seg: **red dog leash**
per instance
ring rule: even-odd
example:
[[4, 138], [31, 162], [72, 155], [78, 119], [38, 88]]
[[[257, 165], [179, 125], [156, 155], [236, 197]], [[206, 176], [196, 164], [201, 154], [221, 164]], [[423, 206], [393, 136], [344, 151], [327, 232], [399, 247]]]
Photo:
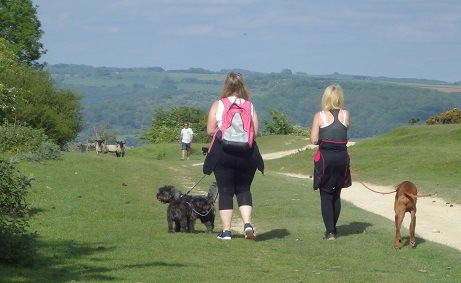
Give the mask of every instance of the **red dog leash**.
[[353, 167], [349, 167], [351, 172], [352, 172], [354, 176], [364, 187], [373, 192], [381, 194], [391, 194], [396, 192], [396, 190], [395, 190], [391, 192], [382, 192], [376, 191], [370, 188], [362, 182], [362, 180], [360, 179], [352, 168]]

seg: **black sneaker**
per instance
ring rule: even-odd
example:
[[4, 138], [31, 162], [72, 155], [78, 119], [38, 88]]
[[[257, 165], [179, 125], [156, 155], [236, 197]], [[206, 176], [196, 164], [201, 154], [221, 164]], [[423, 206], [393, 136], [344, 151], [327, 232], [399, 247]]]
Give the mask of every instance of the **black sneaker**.
[[244, 229], [245, 239], [255, 239], [256, 237], [254, 230], [251, 224], [250, 223], [246, 223], [244, 226]]
[[336, 237], [335, 233], [329, 232], [330, 233], [325, 233], [324, 239], [327, 240], [335, 240], [336, 238]]
[[229, 231], [223, 231], [217, 235], [217, 239], [226, 240], [231, 240], [231, 232]]

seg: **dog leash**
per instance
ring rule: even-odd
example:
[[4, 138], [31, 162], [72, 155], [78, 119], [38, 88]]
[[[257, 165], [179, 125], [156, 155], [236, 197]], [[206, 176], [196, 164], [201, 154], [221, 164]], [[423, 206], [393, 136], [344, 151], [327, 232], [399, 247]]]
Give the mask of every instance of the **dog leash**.
[[389, 192], [381, 192], [374, 190], [370, 188], [365, 184], [362, 181], [357, 175], [353, 169], [351, 168], [353, 167], [349, 167], [351, 172], [352, 172], [355, 177], [364, 187], [373, 192], [385, 195], [386, 194], [391, 194], [396, 192], [396, 190]]
[[188, 191], [187, 191], [185, 195], [187, 195], [201, 182], [206, 176], [206, 174], [204, 174], [194, 186]]
[[206, 213], [202, 213], [193, 208], [193, 207], [188, 201], [187, 203], [190, 207], [192, 211], [198, 215], [203, 217], [208, 215], [214, 208], [214, 206], [211, 207], [211, 209], [207, 210]]
[[205, 214], [201, 213], [195, 209], [194, 209], [192, 205], [188, 202], [186, 203], [189, 205], [193, 212], [194, 212], [198, 215], [203, 217], [208, 215], [214, 208], [215, 210], [215, 208], [214, 204], [218, 196], [218, 193], [217, 193], [213, 201], [213, 205], [212, 206]]

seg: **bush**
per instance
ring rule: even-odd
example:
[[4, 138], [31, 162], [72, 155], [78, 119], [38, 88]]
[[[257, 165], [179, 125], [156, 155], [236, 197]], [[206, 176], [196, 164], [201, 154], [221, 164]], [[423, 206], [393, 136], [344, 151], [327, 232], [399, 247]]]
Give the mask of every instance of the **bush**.
[[263, 119], [262, 122], [265, 126], [266, 130], [269, 134], [282, 135], [286, 135], [293, 134], [294, 132], [294, 128], [291, 121], [287, 116], [287, 112], [288, 111], [284, 110], [280, 112], [274, 109], [270, 109], [269, 112], [272, 118], [272, 120], [271, 121]]
[[439, 115], [433, 116], [430, 117], [426, 122], [427, 125], [442, 124], [460, 124], [461, 122], [461, 111], [456, 108], [451, 109], [453, 110], [449, 110], [445, 111]]
[[28, 224], [28, 206], [26, 202], [26, 196], [31, 185], [32, 177], [28, 177], [20, 174], [16, 168], [13, 161], [1, 158], [0, 161], [0, 262], [11, 263], [22, 265], [30, 265], [36, 252], [34, 241], [35, 235], [27, 232]]
[[308, 127], [304, 127], [300, 125], [294, 125], [293, 128], [293, 134], [298, 136], [302, 136], [309, 137], [310, 135], [310, 128]]
[[60, 160], [62, 159], [62, 155], [59, 146], [51, 142], [47, 141], [48, 142], [43, 142], [38, 148], [36, 153], [44, 159], [49, 159]]
[[48, 137], [44, 134], [43, 130], [38, 130], [24, 125], [10, 124], [6, 123], [0, 127], [0, 152], [16, 154], [19, 154], [21, 159], [34, 162], [41, 162], [45, 159], [62, 159], [60, 148], [55, 144], [49, 141]]
[[34, 129], [30, 127], [20, 124], [12, 124], [6, 123], [0, 126], [0, 152], [17, 154], [27, 152], [35, 152], [42, 143], [48, 141], [48, 137], [45, 135], [43, 130]]

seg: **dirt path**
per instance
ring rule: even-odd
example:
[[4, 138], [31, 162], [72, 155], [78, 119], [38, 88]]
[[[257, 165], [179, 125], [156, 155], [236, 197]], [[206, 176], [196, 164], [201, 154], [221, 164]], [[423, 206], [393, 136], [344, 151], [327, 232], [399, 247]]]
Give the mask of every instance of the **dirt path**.
[[[461, 241], [459, 237], [461, 233], [461, 206], [456, 204], [451, 204], [440, 198], [433, 197], [418, 198], [417, 211], [417, 220], [416, 231], [417, 237], [421, 237], [425, 239], [453, 247], [461, 251]], [[350, 188], [344, 189], [341, 195], [342, 199], [350, 202], [358, 207], [368, 211], [382, 216], [394, 221], [394, 214], [393, 207], [395, 194], [390, 194], [384, 195], [370, 191], [365, 186], [375, 191], [382, 192], [389, 192], [394, 191], [393, 187], [378, 186], [366, 183], [362, 184], [355, 180], [353, 176], [353, 184]], [[278, 158], [298, 152], [300, 150], [294, 150], [290, 151], [267, 154], [262, 156], [265, 160]], [[312, 177], [307, 175], [289, 174], [282, 174], [288, 176], [306, 179], [312, 179]], [[404, 220], [404, 227], [409, 228], [409, 214], [407, 213]]]

